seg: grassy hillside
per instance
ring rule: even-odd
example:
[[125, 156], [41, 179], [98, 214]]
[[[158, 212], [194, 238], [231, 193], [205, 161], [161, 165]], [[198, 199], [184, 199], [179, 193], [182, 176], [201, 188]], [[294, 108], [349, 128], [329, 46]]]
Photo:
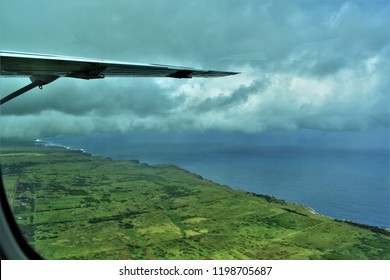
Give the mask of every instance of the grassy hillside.
[[3, 179], [11, 207], [20, 226], [30, 244], [47, 259], [390, 259], [390, 233], [383, 229], [334, 220], [328, 217], [313, 213], [306, 207], [263, 195], [259, 195], [233, 190], [226, 186], [219, 185], [173, 165], [160, 165], [152, 166], [134, 161], [115, 161], [57, 147], [43, 147], [33, 142], [2, 143], [0, 156], [3, 172]]

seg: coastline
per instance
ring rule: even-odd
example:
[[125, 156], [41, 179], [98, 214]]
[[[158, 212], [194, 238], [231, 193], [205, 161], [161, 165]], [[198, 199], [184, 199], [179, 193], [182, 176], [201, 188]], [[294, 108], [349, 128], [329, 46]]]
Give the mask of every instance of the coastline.
[[59, 147], [63, 148], [67, 150], [78, 151], [88, 154], [92, 156], [99, 156], [97, 155], [91, 154], [85, 151], [87, 150], [83, 149], [78, 149], [72, 148], [68, 146], [57, 144], [39, 139], [34, 139], [34, 142], [40, 144], [41, 144], [45, 147]]
[[[383, 227], [359, 222], [347, 219], [340, 219], [327, 215], [321, 213], [315, 210], [313, 207], [303, 204], [287, 200], [290, 203], [295, 204], [307, 208], [309, 212], [315, 215], [320, 215], [329, 218], [333, 220], [347, 223], [365, 228], [375, 228], [386, 231], [386, 232], [390, 232], [390, 227]], [[101, 155], [89, 153], [85, 149], [81, 148], [80, 149], [67, 146], [39, 139], [34, 139], [35, 143], [43, 145], [45, 147], [58, 147], [63, 148], [67, 150], [81, 152], [90, 156], [97, 157], [101, 157]], [[172, 165], [178, 168], [195, 175], [205, 180], [207, 180], [216, 184], [221, 184], [214, 181], [192, 172], [180, 166], [175, 165], [170, 163], [160, 164], [150, 164], [146, 162], [141, 164], [145, 164], [150, 166], [159, 165]], [[272, 200], [282, 201], [286, 201], [286, 200], [267, 194], [259, 193], [254, 193], [250, 191], [242, 190], [245, 192], [263, 197], [267, 197]], [[124, 161], [135, 162], [139, 162], [139, 159], [128, 159]], [[234, 191], [241, 191], [236, 189], [235, 189], [228, 185], [225, 185]], [[109, 157], [107, 157], [111, 160], [115, 160]]]
[[175, 165], [163, 164], [150, 165], [128, 160], [111, 160], [107, 157], [93, 156], [78, 149], [68, 149], [56, 146], [44, 146], [41, 142], [28, 142], [13, 143], [7, 148], [2, 149], [1, 158], [4, 164], [3, 180], [13, 202], [15, 217], [30, 244], [47, 259], [204, 259], [325, 259], [389, 259], [390, 253], [385, 249], [390, 243], [390, 233], [380, 228], [339, 221], [314, 212], [308, 207], [270, 196], [232, 189], [226, 185], [220, 185]]
[[229, 186], [234, 189], [266, 194], [311, 207], [320, 213], [338, 219], [346, 219], [385, 228], [390, 226], [388, 199], [388, 151], [379, 151], [371, 149], [344, 149], [335, 145], [331, 147], [309, 147], [293, 145], [289, 146], [255, 144], [253, 137], [250, 142], [244, 142], [246, 136], [238, 136], [232, 140], [224, 139], [221, 134], [212, 134], [211, 140], [203, 137], [209, 134], [194, 134], [189, 137], [178, 134], [135, 133], [130, 135], [104, 134], [85, 136], [67, 136], [45, 137], [40, 139], [77, 148], [83, 148], [93, 155], [108, 157], [117, 160], [137, 160], [150, 164], [158, 164], [171, 163], [216, 182]]

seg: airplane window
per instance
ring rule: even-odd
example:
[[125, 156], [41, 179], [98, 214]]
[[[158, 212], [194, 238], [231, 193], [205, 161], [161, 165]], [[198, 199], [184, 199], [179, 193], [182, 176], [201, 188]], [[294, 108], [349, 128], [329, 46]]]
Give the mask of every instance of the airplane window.
[[82, 1], [56, 2], [44, 0], [28, 3], [21, 10], [19, 1], [4, 0], [0, 4], [0, 138], [0, 159], [2, 180], [8, 205], [24, 239], [43, 259], [142, 259], [195, 260], [354, 259], [390, 259], [389, 98], [390, 39], [388, 33], [390, 7], [387, 1], [197, 1], [193, 3], [171, 0], [160, 3], [119, 1], [115, 3]]

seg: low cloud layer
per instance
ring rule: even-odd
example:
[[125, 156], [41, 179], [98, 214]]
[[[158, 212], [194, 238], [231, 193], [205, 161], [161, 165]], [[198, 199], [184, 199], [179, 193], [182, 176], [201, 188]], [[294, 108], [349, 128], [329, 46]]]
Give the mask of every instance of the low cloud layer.
[[[128, 61], [172, 64], [219, 70], [240, 71], [240, 75], [222, 78], [182, 80], [168, 79], [107, 79], [96, 81], [82, 81], [64, 78], [46, 86], [43, 90], [33, 90], [2, 106], [0, 117], [2, 137], [35, 137], [60, 134], [81, 134], [97, 132], [126, 132], [138, 129], [169, 131], [186, 130], [210, 130], [256, 132], [271, 130], [294, 130], [304, 128], [320, 130], [362, 130], [376, 126], [389, 127], [390, 81], [388, 74], [390, 70], [390, 3], [386, 1], [201, 1], [194, 2], [172, 1], [159, 2], [143, 1], [138, 3], [97, 1], [92, 7], [91, 1], [45, 1], [27, 2], [21, 11], [19, 2], [6, 0], [1, 2], [0, 49], [114, 59]], [[28, 83], [28, 79], [8, 79], [0, 78], [2, 96]], [[15, 15], [24, 11], [24, 22], [16, 21]], [[37, 8], [37, 14], [30, 11]]]

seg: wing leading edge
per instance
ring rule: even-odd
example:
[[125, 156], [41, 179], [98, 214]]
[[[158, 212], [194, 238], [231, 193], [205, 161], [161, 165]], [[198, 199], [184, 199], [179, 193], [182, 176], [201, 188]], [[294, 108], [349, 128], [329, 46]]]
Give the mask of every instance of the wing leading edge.
[[0, 100], [0, 105], [36, 87], [41, 87], [61, 77], [76, 78], [89, 80], [90, 79], [101, 79], [107, 77], [150, 77], [187, 78], [199, 77], [203, 78], [220, 77], [238, 74], [237, 72], [233, 72], [206, 70], [194, 69], [196, 68], [170, 66], [166, 65], [150, 64], [128, 63], [115, 61], [91, 59], [60, 56], [22, 53], [0, 51], [0, 75], [6, 77], [30, 77], [32, 83], [10, 94]]

